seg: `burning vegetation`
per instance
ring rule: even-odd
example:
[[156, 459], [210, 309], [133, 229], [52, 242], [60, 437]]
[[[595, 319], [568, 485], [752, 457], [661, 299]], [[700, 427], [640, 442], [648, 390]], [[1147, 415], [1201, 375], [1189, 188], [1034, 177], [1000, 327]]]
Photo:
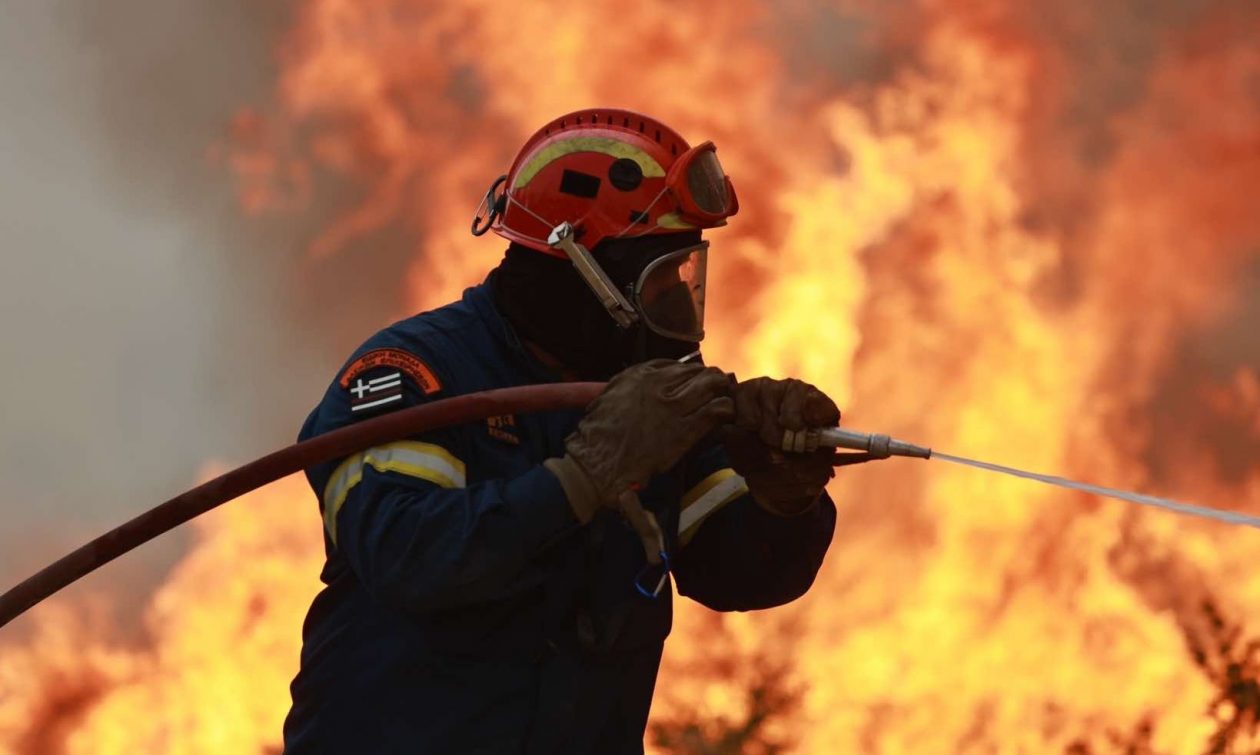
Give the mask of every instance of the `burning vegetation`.
[[[475, 203], [527, 133], [560, 112], [603, 103], [657, 114], [692, 140], [714, 139], [741, 195], [742, 213], [713, 238], [706, 359], [742, 375], [801, 376], [838, 398], [850, 423], [967, 456], [1260, 513], [1260, 211], [1260, 10], [1245, 0], [1086, 3], [805, 2], [583, 3], [563, 8], [482, 0], [301, 0], [281, 48], [275, 100], [241, 110], [226, 155], [250, 214], [298, 213], [322, 186], [354, 198], [312, 236], [313, 263], [407, 240], [399, 314], [443, 303], [497, 262], [502, 246], [466, 232]], [[828, 560], [809, 596], [768, 614], [719, 616], [680, 601], [647, 737], [660, 753], [902, 752], [1247, 753], [1260, 749], [1260, 572], [1254, 568], [1260, 534], [929, 463], [894, 461], [843, 471], [832, 488], [842, 516]], [[111, 644], [90, 613], [54, 603], [37, 611], [32, 638], [0, 650], [0, 749], [16, 753], [269, 752], [277, 748], [305, 612], [322, 558], [314, 499], [299, 480], [287, 480], [199, 521], [196, 544], [147, 609], [148, 645]]]

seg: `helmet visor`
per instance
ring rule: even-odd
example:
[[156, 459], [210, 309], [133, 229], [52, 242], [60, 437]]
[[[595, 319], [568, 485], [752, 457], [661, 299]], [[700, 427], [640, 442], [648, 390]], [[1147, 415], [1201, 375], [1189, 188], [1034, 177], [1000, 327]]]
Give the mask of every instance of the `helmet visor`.
[[704, 338], [703, 328], [708, 242], [680, 249], [654, 260], [645, 267], [634, 288], [634, 302], [648, 328], [661, 335], [675, 340], [698, 342]]

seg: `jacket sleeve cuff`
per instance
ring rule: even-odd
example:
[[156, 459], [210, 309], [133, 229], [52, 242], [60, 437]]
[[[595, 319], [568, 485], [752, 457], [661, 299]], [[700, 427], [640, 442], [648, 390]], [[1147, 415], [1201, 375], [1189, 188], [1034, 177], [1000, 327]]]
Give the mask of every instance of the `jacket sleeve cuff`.
[[556, 476], [540, 465], [519, 476], [506, 482], [502, 493], [517, 514], [522, 529], [521, 536], [525, 541], [542, 545], [565, 533], [579, 524], [569, 504], [564, 490]]
[[763, 501], [758, 496], [755, 490], [750, 489], [749, 494], [757, 508], [764, 512], [781, 519], [792, 519], [804, 516], [817, 512], [821, 501], [826, 494], [824, 490], [807, 505], [793, 510], [791, 506], [785, 508], [776, 506], [772, 503]]
[[812, 505], [801, 512], [786, 516], [769, 511], [752, 501], [752, 512], [753, 531], [759, 532], [762, 537], [771, 541], [794, 544], [799, 547], [803, 541], [815, 541], [829, 543], [833, 532], [836, 515], [835, 506], [825, 490]]
[[562, 457], [546, 459], [542, 465], [557, 478], [571, 509], [579, 522], [585, 524], [592, 519], [599, 507], [598, 493], [586, 472], [573, 458], [566, 454]]

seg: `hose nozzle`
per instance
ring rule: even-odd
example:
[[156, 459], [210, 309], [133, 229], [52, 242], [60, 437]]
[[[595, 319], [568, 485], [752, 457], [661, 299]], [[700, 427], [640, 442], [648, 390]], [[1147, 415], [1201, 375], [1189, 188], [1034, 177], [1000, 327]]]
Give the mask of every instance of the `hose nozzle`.
[[817, 434], [817, 441], [815, 447], [820, 446], [850, 449], [867, 452], [874, 458], [887, 458], [893, 456], [902, 456], [927, 459], [931, 458], [931, 449], [894, 439], [887, 435], [862, 433], [837, 427], [808, 432]]

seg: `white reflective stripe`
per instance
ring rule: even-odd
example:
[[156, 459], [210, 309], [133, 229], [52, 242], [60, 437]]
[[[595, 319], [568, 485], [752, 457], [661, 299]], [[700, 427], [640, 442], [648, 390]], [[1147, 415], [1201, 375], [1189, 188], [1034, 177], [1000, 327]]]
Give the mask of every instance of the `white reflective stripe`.
[[352, 488], [361, 481], [365, 464], [380, 472], [393, 472], [428, 481], [445, 488], [462, 488], [466, 486], [466, 472], [464, 463], [439, 446], [415, 441], [401, 441], [372, 448], [347, 458], [331, 475], [324, 491], [324, 522], [333, 544], [337, 542], [336, 522], [338, 514]]
[[711, 475], [698, 485], [685, 497], [679, 520], [679, 534], [682, 535], [697, 525], [707, 516], [736, 498], [748, 492], [747, 485], [743, 477], [728, 468]]
[[350, 411], [360, 411], [403, 399], [402, 394], [396, 394], [396, 395], [363, 404], [353, 405]]

